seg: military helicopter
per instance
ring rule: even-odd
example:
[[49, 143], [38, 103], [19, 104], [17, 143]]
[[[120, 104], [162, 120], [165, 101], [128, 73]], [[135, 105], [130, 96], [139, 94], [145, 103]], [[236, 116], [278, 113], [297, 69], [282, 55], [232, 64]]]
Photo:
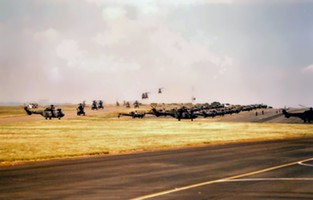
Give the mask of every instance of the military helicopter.
[[313, 120], [313, 108], [311, 107], [312, 108], [308, 108], [310, 109], [303, 112], [293, 113], [287, 112], [287, 109], [283, 109], [282, 112], [286, 118], [295, 117], [297, 117], [303, 120], [304, 123], [309, 122], [307, 123], [311, 123]]
[[152, 108], [149, 114], [152, 114], [156, 116], [156, 117], [165, 116], [170, 116], [174, 118], [178, 119], [178, 121], [181, 121], [181, 119], [191, 119], [192, 122], [195, 118], [199, 117], [191, 110], [186, 108], [186, 107], [182, 107], [178, 109], [164, 110], [157, 110], [156, 108]]
[[120, 118], [122, 116], [131, 116], [133, 118], [143, 118], [145, 115], [145, 113], [138, 112], [136, 111], [131, 111], [133, 112], [125, 113], [120, 113], [118, 114], [118, 118]]
[[170, 116], [174, 117], [174, 111], [172, 110], [168, 110], [162, 109], [158, 110], [154, 107], [148, 112], [147, 113], [147, 114], [151, 114], [157, 116], [155, 117], [165, 116], [163, 117]]
[[158, 94], [162, 94], [164, 88], [162, 87], [158, 89]]
[[185, 108], [187, 107], [182, 107], [174, 111], [174, 118], [178, 119], [179, 122], [182, 119], [191, 119], [191, 121], [192, 121], [199, 116], [195, 115], [193, 111], [189, 109]]
[[148, 99], [149, 98], [148, 94], [151, 92], [145, 92], [143, 93], [142, 94], [142, 99]]
[[[37, 114], [41, 115], [42, 116], [47, 120], [47, 119], [58, 118], [59, 120], [63, 117], [66, 115], [63, 113], [61, 108], [59, 108], [55, 110], [56, 109], [47, 108], [43, 110], [30, 110], [28, 106], [25, 106], [24, 109], [28, 115]], [[53, 107], [53, 105], [50, 106]]]
[[204, 117], [205, 118], [210, 117], [214, 118], [217, 114], [216, 111], [207, 111], [204, 110], [196, 112], [195, 111], [195, 115]]

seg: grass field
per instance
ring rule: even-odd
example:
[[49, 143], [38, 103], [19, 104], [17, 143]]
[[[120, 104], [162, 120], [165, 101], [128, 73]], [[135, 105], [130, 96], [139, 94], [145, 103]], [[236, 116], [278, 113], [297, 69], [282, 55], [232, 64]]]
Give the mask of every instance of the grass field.
[[0, 120], [1, 118], [12, 117], [25, 115], [25, 111], [23, 109], [19, 109], [22, 107], [8, 106], [0, 106]]
[[[5, 165], [23, 161], [30, 161], [90, 155], [116, 154], [159, 149], [225, 143], [244, 141], [283, 139], [295, 137], [302, 137], [313, 136], [312, 125], [301, 124], [257, 123], [221, 122], [205, 119], [198, 119], [192, 122], [188, 120], [179, 122], [172, 118], [155, 118], [133, 119], [126, 117], [120, 119], [116, 118], [116, 111], [108, 112], [103, 112], [99, 111], [100, 114], [95, 114], [82, 117], [73, 116], [59, 120], [47, 120], [41, 119], [29, 121], [21, 120], [14, 120], [0, 124], [0, 165]], [[17, 116], [16, 117], [25, 115], [19, 107], [0, 107], [0, 119]], [[71, 107], [66, 110], [74, 110]], [[26, 116], [31, 118], [36, 116]]]

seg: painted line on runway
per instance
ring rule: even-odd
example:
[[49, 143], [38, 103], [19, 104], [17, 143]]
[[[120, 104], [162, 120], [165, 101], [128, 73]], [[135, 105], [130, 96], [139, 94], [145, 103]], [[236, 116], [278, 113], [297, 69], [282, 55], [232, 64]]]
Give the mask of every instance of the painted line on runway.
[[[308, 164], [303, 162], [308, 162], [306, 161], [301, 161], [297, 163], [300, 165], [309, 167], [313, 167], [313, 164]], [[311, 161], [313, 160], [312, 158]], [[309, 161], [311, 160], [307, 160]]]
[[241, 182], [258, 181], [313, 181], [313, 178], [250, 178], [246, 179], [236, 179], [221, 181], [219, 182]]
[[145, 195], [140, 197], [133, 198], [132, 200], [142, 200], [151, 198], [161, 196], [168, 194], [177, 192], [194, 188], [212, 184], [217, 183], [223, 182], [239, 178], [245, 177], [262, 173], [278, 169], [306, 162], [312, 160], [313, 158], [309, 158], [307, 159], [306, 159], [289, 163], [272, 167], [243, 174], [232, 176], [220, 179], [204, 182], [176, 188], [160, 192], [152, 194]]

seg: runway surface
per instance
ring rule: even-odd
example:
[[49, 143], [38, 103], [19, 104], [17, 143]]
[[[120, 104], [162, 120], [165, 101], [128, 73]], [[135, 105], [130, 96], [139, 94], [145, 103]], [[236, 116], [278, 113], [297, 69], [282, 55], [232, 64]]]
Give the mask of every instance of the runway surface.
[[0, 199], [198, 199], [202, 200], [207, 199], [313, 199], [313, 138], [298, 139], [264, 142], [220, 145], [142, 153], [114, 156], [95, 157], [34, 163], [17, 166], [0, 168]]

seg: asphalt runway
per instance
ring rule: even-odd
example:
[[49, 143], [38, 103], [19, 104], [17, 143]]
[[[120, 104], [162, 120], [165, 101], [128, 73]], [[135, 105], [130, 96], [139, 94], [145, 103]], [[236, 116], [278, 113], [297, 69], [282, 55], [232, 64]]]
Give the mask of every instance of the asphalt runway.
[[266, 142], [215, 145], [200, 147], [112, 156], [106, 156], [31, 163], [23, 165], [0, 168], [0, 199], [192, 199], [196, 200], [215, 199], [313, 199], [313, 138], [296, 139]]

